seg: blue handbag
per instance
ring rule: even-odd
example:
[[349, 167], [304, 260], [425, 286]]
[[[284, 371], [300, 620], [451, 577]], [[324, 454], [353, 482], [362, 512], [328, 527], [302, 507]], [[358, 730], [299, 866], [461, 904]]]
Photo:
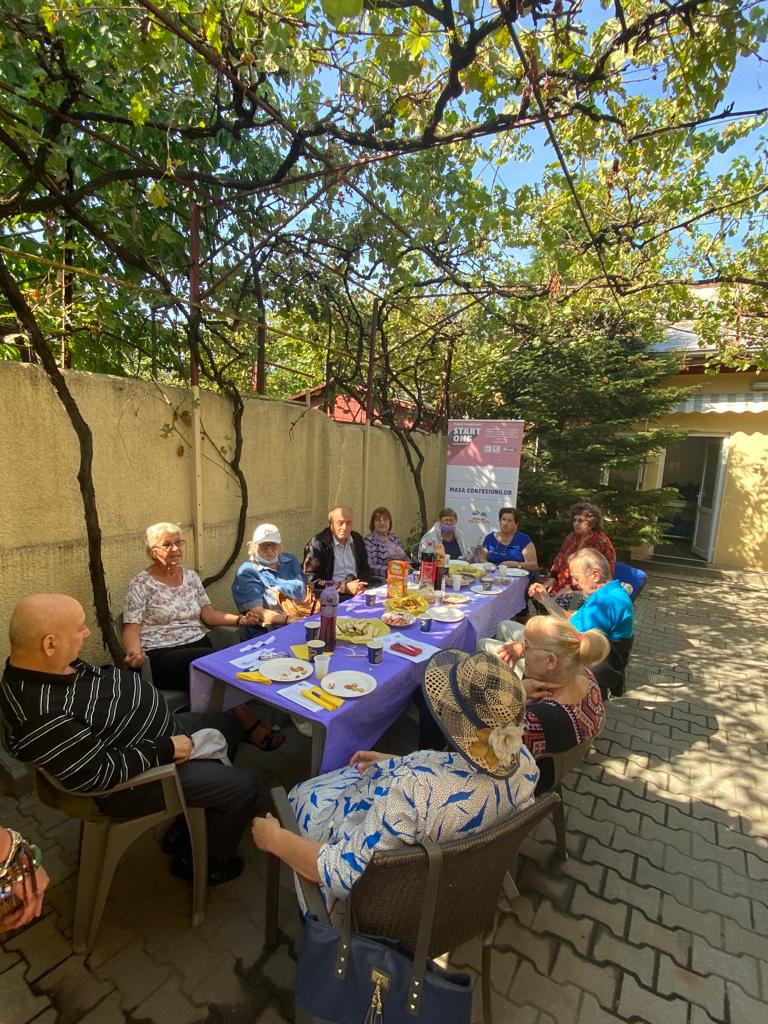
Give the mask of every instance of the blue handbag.
[[422, 844], [428, 856], [428, 873], [415, 950], [396, 940], [351, 932], [351, 909], [345, 904], [340, 928], [322, 922], [314, 915], [306, 916], [303, 944], [298, 958], [295, 995], [296, 1006], [311, 1016], [312, 1024], [417, 1024], [470, 1024], [472, 1002], [472, 980], [468, 974], [445, 970], [427, 957], [434, 919], [442, 858], [440, 847], [426, 839]]

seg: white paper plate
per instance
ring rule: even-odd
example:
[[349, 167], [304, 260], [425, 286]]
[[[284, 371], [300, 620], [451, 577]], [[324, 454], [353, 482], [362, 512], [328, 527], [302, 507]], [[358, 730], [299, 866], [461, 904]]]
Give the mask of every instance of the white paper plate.
[[313, 671], [313, 665], [306, 661], [294, 658], [276, 658], [258, 662], [258, 671], [273, 682], [296, 682], [309, 677]]
[[519, 577], [528, 576], [528, 572], [521, 568], [507, 567], [503, 575], [507, 577]]
[[471, 563], [470, 567], [474, 569], [482, 572], [485, 574], [493, 570], [494, 568], [493, 564], [488, 562], [482, 563]]
[[376, 688], [377, 682], [373, 676], [363, 672], [351, 670], [339, 670], [327, 674], [320, 683], [322, 688], [333, 695], [346, 699], [361, 697], [371, 692]]
[[460, 605], [470, 603], [471, 599], [469, 597], [458, 592], [454, 592], [452, 589], [445, 592], [444, 604], [451, 606]]
[[461, 609], [450, 606], [442, 605], [440, 606], [434, 606], [430, 611], [431, 618], [437, 621], [449, 623], [460, 621], [465, 618], [465, 614]]
[[502, 593], [502, 588], [498, 586], [493, 585], [486, 591], [481, 584], [477, 584], [470, 587], [473, 593], [481, 594], [490, 596]]

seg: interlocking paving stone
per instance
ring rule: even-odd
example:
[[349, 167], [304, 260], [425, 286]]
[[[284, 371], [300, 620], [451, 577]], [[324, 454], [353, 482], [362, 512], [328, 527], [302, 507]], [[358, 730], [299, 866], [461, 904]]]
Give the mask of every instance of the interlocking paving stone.
[[613, 964], [636, 976], [640, 983], [649, 989], [652, 985], [656, 967], [658, 954], [656, 950], [648, 946], [637, 946], [617, 938], [605, 929], [600, 928], [592, 953], [594, 961]]
[[51, 1000], [45, 996], [35, 994], [24, 978], [25, 966], [24, 962], [19, 962], [3, 972], [0, 984], [0, 990], [2, 994], [2, 1018], [3, 1024], [25, 1024], [46, 1010], [51, 1004]]

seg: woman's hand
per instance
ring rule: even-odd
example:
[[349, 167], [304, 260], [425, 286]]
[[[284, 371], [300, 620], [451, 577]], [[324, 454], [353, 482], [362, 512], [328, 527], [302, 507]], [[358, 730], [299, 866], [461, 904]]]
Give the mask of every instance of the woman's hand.
[[521, 682], [525, 690], [527, 699], [530, 700], [539, 700], [554, 699], [553, 687], [547, 682], [529, 677], [524, 677]]
[[11, 890], [17, 904], [15, 908], [0, 918], [0, 932], [9, 931], [21, 927], [40, 915], [42, 911], [44, 894], [49, 884], [49, 877], [44, 868], [40, 867], [35, 870], [35, 878], [37, 889], [37, 894], [35, 894], [31, 877], [26, 875], [21, 882], [14, 883]]
[[358, 751], [350, 758], [349, 767], [357, 767], [359, 773], [363, 774], [370, 765], [380, 761], [389, 759], [392, 755], [375, 751]]
[[271, 813], [267, 813], [265, 817], [260, 818], [256, 817], [252, 820], [251, 833], [254, 843], [257, 848], [266, 852], [273, 852], [274, 846], [278, 836], [281, 831], [281, 827], [278, 821]]
[[536, 600], [541, 600], [551, 590], [551, 586], [547, 586], [547, 583], [536, 582], [530, 585], [528, 593], [530, 597]]
[[129, 668], [133, 670], [139, 670], [145, 659], [145, 654], [140, 647], [129, 650], [127, 650], [124, 659], [124, 664]]
[[524, 647], [522, 641], [512, 641], [502, 645], [496, 652], [496, 656], [507, 665], [514, 666], [516, 662], [523, 657]]

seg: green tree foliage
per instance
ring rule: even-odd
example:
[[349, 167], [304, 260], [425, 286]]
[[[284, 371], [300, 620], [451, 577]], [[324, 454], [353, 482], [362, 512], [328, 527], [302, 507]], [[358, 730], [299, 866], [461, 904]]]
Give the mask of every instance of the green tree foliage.
[[653, 424], [686, 394], [686, 389], [668, 386], [669, 377], [680, 367], [677, 358], [663, 352], [660, 326], [644, 309], [626, 310], [624, 315], [574, 300], [566, 306], [553, 303], [528, 324], [498, 325], [505, 335], [506, 358], [491, 359], [472, 384], [484, 392], [482, 414], [491, 418], [522, 418], [526, 423], [518, 502], [525, 515], [525, 529], [534, 537], [542, 563], [552, 558], [569, 528], [568, 509], [576, 500], [596, 501], [605, 512], [608, 532], [618, 549], [660, 539], [656, 519], [672, 496], [663, 490], [637, 490], [638, 468], [679, 435]]

